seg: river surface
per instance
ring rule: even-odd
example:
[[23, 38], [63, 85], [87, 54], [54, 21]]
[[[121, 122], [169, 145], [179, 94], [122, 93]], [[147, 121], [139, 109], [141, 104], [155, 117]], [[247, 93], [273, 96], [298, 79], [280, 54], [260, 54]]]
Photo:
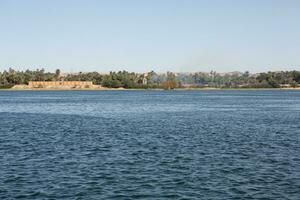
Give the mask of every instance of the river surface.
[[300, 91], [0, 91], [0, 199], [157, 199], [264, 199], [281, 200], [285, 199], [296, 200], [300, 199]]

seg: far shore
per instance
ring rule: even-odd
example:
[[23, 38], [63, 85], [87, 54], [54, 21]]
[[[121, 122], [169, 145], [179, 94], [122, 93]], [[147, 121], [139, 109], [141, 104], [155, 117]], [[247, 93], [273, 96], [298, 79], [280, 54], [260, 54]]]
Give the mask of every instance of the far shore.
[[177, 88], [170, 90], [166, 90], [159, 88], [151, 88], [147, 89], [141, 88], [95, 88], [25, 88], [8, 88], [4, 89], [0, 89], [0, 91], [136, 91], [148, 91], [152, 90], [155, 91], [204, 91], [223, 90], [300, 90], [300, 88]]

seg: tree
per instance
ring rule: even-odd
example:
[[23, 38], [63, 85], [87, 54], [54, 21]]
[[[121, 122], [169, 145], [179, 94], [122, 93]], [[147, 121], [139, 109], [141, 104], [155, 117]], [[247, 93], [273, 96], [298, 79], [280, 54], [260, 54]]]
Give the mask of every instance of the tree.
[[58, 80], [60, 79], [60, 75], [61, 73], [60, 69], [56, 69], [55, 74], [55, 80], [59, 81]]

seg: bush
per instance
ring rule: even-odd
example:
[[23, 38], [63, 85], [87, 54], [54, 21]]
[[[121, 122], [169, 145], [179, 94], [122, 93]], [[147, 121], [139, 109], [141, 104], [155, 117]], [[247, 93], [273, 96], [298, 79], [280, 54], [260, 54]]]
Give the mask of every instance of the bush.
[[162, 88], [166, 90], [168, 90], [175, 89], [177, 86], [177, 82], [174, 80], [169, 80], [162, 83]]
[[13, 84], [0, 84], [0, 89], [9, 89], [13, 87], [15, 85]]

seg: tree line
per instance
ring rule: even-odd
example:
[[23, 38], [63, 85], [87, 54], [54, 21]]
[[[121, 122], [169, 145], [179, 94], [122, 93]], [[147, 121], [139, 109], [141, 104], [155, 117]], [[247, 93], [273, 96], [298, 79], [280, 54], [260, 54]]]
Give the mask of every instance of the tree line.
[[169, 89], [189, 87], [194, 88], [214, 87], [219, 88], [268, 88], [291, 87], [297, 87], [300, 83], [300, 71], [284, 71], [268, 72], [252, 74], [247, 71], [245, 72], [218, 73], [214, 71], [209, 72], [181, 73], [175, 73], [171, 72], [163, 73], [157, 73], [153, 71], [146, 73], [138, 73], [125, 71], [111, 72], [107, 74], [103, 74], [96, 72], [82, 72], [63, 75], [59, 69], [54, 72], [47, 72], [43, 69], [20, 71], [18, 71], [11, 68], [0, 73], [0, 88], [9, 88], [15, 85], [24, 84], [28, 84], [29, 81], [91, 81], [95, 84], [110, 88], [145, 88], [143, 89], [152, 88], [160, 88]]

